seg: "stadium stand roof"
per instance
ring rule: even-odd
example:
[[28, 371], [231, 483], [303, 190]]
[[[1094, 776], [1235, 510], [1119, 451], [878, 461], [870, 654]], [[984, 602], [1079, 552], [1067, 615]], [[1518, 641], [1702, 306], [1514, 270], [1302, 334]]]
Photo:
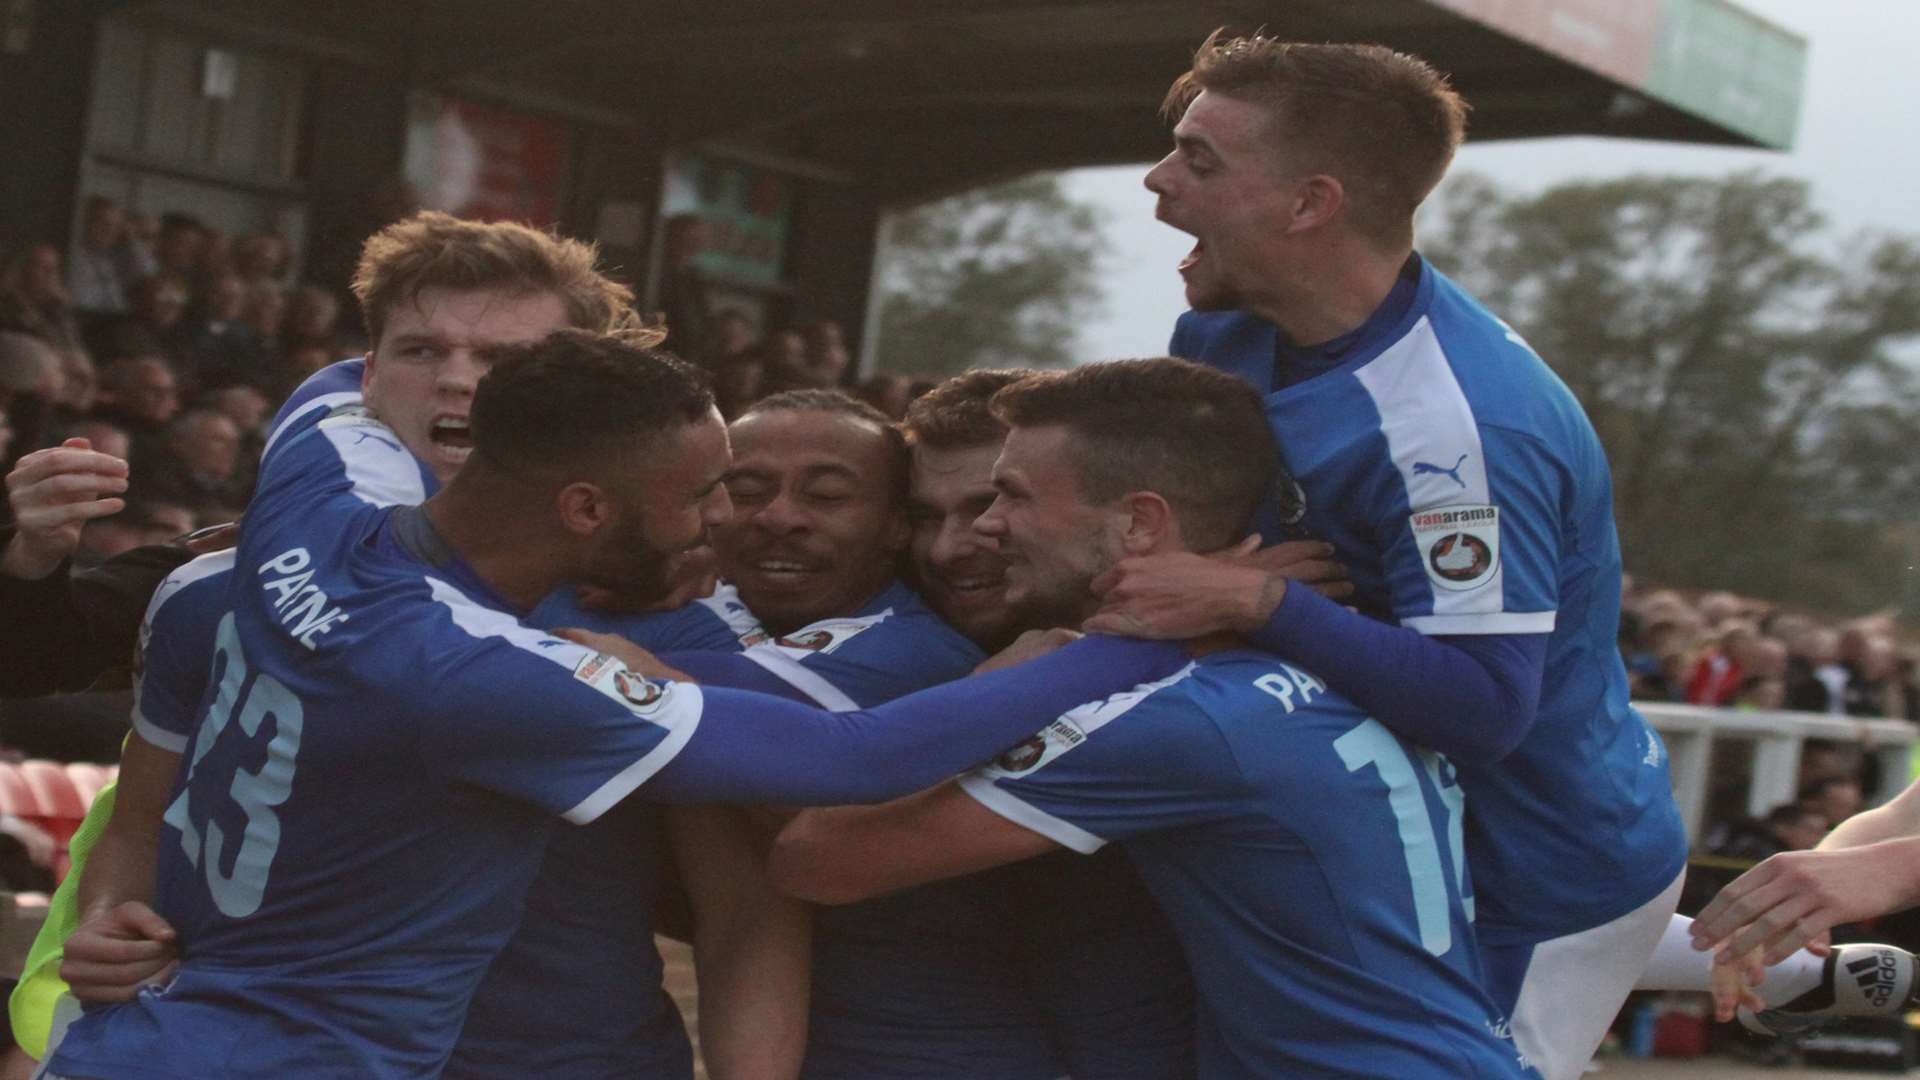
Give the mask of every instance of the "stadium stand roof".
[[390, 72], [411, 85], [496, 93], [617, 126], [631, 126], [666, 145], [723, 148], [779, 161], [790, 170], [849, 180], [887, 201], [912, 199], [1038, 168], [1151, 160], [1169, 144], [1155, 107], [1200, 40], [1214, 27], [1259, 28], [1301, 40], [1374, 41], [1420, 54], [1448, 72], [1474, 105], [1471, 138], [1591, 134], [1786, 148], [1792, 143], [1804, 80], [1806, 42], [1724, 0], [970, 0], [962, 5], [903, 0], [432, 0], [154, 0], [131, 5], [229, 28], [242, 23], [295, 48]]

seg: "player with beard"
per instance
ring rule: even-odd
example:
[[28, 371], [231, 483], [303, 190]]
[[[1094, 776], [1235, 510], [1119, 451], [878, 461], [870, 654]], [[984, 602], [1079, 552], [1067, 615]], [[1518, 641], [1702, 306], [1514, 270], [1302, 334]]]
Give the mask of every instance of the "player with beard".
[[[1110, 840], [1122, 848], [1168, 914], [1191, 964], [1199, 999], [1197, 1073], [1203, 1077], [1304, 1075], [1528, 1077], [1480, 984], [1460, 838], [1460, 796], [1443, 759], [1398, 740], [1302, 670], [1224, 639], [1195, 645], [1196, 661], [1179, 673], [1073, 709], [983, 771], [889, 806], [803, 812], [779, 837], [770, 867], [777, 883], [817, 902], [843, 902], [1068, 848], [1090, 854]], [[1030, 377], [996, 393], [992, 409], [1011, 428], [992, 471], [997, 498], [976, 524], [1006, 559], [1007, 599], [1022, 619], [1084, 618], [1098, 607], [1090, 582], [1120, 558], [1160, 551], [1217, 551], [1237, 543], [1275, 478], [1274, 450], [1257, 394], [1240, 381], [1178, 360], [1125, 361]], [[1107, 898], [1084, 895], [1079, 910], [1097, 919]]]
[[[814, 914], [803, 1077], [813, 1080], [979, 1078], [998, 1080], [1180, 1076], [1191, 1070], [1191, 1000], [1183, 960], [1154, 907], [1121, 865], [1010, 868]], [[907, 541], [908, 453], [899, 433], [877, 412], [833, 392], [786, 393], [759, 403], [732, 426], [736, 456], [729, 482], [737, 517], [714, 535], [723, 571], [778, 639], [742, 654], [765, 669], [757, 681], [674, 653], [664, 658], [708, 681], [778, 691], [775, 678], [830, 708], [871, 704], [966, 674], [1005, 639], [996, 633], [968, 642], [895, 577]], [[736, 912], [733, 924], [699, 928], [703, 950], [736, 938], [771, 920], [740, 917], [738, 902], [711, 907]], [[1075, 917], [1069, 900], [1090, 887], [1114, 897], [1103, 918], [1088, 926]], [[707, 873], [704, 888], [737, 898], [746, 875]], [[763, 984], [768, 963], [735, 955], [735, 969]], [[1056, 993], [1069, 985], [1078, 991], [1074, 1010], [1059, 1009]], [[741, 1017], [736, 1029], [763, 1035], [769, 1025]]]
[[[410, 504], [437, 490], [471, 451], [466, 422], [474, 388], [494, 349], [535, 340], [568, 324], [603, 332], [634, 327], [629, 291], [596, 272], [592, 247], [507, 223], [483, 224], [427, 212], [390, 227], [369, 241], [355, 284], [379, 346], [368, 358], [337, 363], [309, 380], [283, 405], [268, 444], [275, 447], [335, 411], [362, 405], [396, 425], [392, 433], [421, 465], [401, 499]], [[679, 1017], [660, 985], [661, 964], [650, 937], [599, 940], [601, 967], [626, 979], [612, 985], [582, 978], [572, 969], [542, 970], [542, 935], [576, 935], [595, 917], [622, 926], [651, 912], [664, 845], [658, 807], [632, 800], [579, 829], [555, 826], [555, 838], [528, 898], [530, 917], [482, 986], [452, 1067], [456, 1075], [614, 1075], [651, 1070], [662, 1076], [689, 1073], [691, 1056]], [[227, 571], [221, 560], [205, 558], [162, 585], [150, 607], [141, 641], [153, 643], [117, 798], [100, 801], [90, 823], [107, 822], [102, 841], [57, 899], [36, 954], [46, 977], [24, 982], [14, 1008], [18, 1028], [48, 1032], [63, 984], [52, 977], [63, 942], [83, 915], [98, 917], [65, 945], [75, 993], [86, 1001], [122, 1001], [163, 974], [175, 958], [173, 930], [151, 912], [152, 851], [195, 706], [205, 688]], [[714, 645], [752, 632], [743, 609], [724, 588], [692, 605], [626, 623], [625, 631], [657, 649]], [[607, 850], [620, 851], [611, 888], [576, 890], [578, 864], [605, 866]], [[643, 594], [657, 594], [663, 565], [655, 565], [638, 585]], [[539, 626], [577, 625], [564, 606]], [[379, 451], [382, 439], [370, 434], [357, 450]]]
[[[736, 513], [711, 536], [725, 595], [734, 597], [757, 631], [695, 649], [662, 652], [662, 662], [706, 684], [759, 690], [837, 710], [873, 705], [969, 674], [984, 655], [944, 625], [895, 574], [908, 532], [903, 511], [907, 455], [896, 430], [874, 409], [835, 391], [787, 392], [758, 402], [728, 427], [733, 460], [725, 481]], [[774, 894], [764, 881], [765, 832], [737, 807], [681, 808], [669, 812], [669, 833], [680, 876], [693, 905], [695, 958], [701, 990], [700, 1030], [704, 1059], [715, 1076], [792, 1077], [805, 1049], [820, 1050], [808, 1027], [810, 908]], [[550, 890], [582, 931], [563, 937], [529, 924], [521, 940], [550, 941], [550, 971], [593, 971], [587, 980], [618, 1001], [617, 987], [630, 976], [607, 959], [635, 946], [653, 952], [646, 910], [619, 899], [625, 883], [615, 848], [591, 863], [584, 859]], [[581, 625], [653, 645], [660, 617], [581, 613], [549, 601], [535, 615], [553, 625]], [[818, 961], [832, 954], [830, 934], [812, 954]], [[569, 1032], [589, 1025], [557, 1018]], [[1000, 1076], [983, 1060], [972, 1066]]]
[[[377, 346], [367, 357], [334, 364], [306, 381], [282, 406], [270, 430], [268, 449], [306, 430], [336, 409], [365, 406], [376, 413], [417, 462], [407, 499], [417, 503], [449, 479], [471, 450], [466, 416], [492, 349], [535, 341], [566, 325], [604, 333], [637, 327], [629, 290], [597, 273], [593, 248], [509, 223], [484, 224], [427, 212], [394, 224], [368, 240], [354, 285]], [[206, 685], [226, 573], [219, 560], [201, 560], [159, 586], [139, 636], [144, 651], [158, 637], [160, 654], [175, 661], [139, 678], [133, 737], [125, 745], [118, 784], [97, 801], [82, 832], [100, 837], [96, 845], [75, 847], [75, 871], [59, 892], [10, 1009], [23, 1043], [40, 1058], [66, 985], [55, 975], [65, 956], [76, 993], [86, 1000], [123, 1000], [173, 961], [173, 932], [151, 912], [153, 853], [193, 709]]]
[[268, 454], [231, 579], [215, 668], [220, 684], [186, 747], [192, 764], [166, 817], [179, 842], [162, 842], [155, 893], [184, 945], [182, 965], [164, 991], [82, 1017], [49, 1063], [60, 1076], [172, 1077], [333, 1072], [372, 1076], [437, 1074], [453, 1044], [473, 985], [512, 927], [547, 831], [541, 810], [584, 824], [644, 785], [648, 797], [679, 801], [859, 802], [924, 784], [1000, 742], [1047, 706], [1122, 681], [1111, 665], [1164, 660], [1111, 640], [1057, 665], [1046, 660], [871, 711], [834, 714], [759, 695], [650, 681], [615, 658], [528, 629], [512, 618], [568, 579], [633, 589], [655, 580], [663, 557], [692, 545], [724, 514], [725, 431], [692, 369], [603, 339], [567, 331], [501, 358], [480, 385], [473, 404], [474, 459], [419, 509], [395, 502], [418, 467], [381, 424], [363, 415], [334, 416]]
[[[1185, 1076], [1191, 1069], [1190, 999], [1182, 958], [1138, 885], [1095, 926], [1077, 929], [1057, 873], [1026, 867], [916, 890], [864, 905], [818, 912], [774, 894], [764, 878], [765, 835], [735, 808], [675, 808], [670, 831], [694, 907], [703, 1053], [716, 1076], [1025, 1079]], [[727, 479], [736, 517], [713, 531], [720, 569], [772, 635], [740, 652], [668, 652], [660, 659], [707, 685], [752, 688], [843, 710], [877, 703], [970, 674], [986, 654], [946, 624], [896, 575], [907, 540], [907, 450], [899, 432], [873, 408], [834, 391], [795, 391], [761, 400], [729, 427], [735, 460]], [[1062, 1023], [1046, 990], [1102, 978]], [[1074, 866], [1069, 880], [1076, 888], [1105, 887], [1105, 873]], [[1076, 970], [1045, 962], [1086, 954]], [[1131, 933], [1139, 922], [1162, 930], [1160, 937]], [[619, 633], [620, 619], [600, 619], [595, 626]]]
[[[422, 465], [383, 478], [407, 503], [424, 497], [466, 457], [466, 412], [491, 348], [543, 334], [563, 318], [605, 329], [632, 323], [626, 290], [595, 273], [591, 248], [508, 224], [483, 225], [425, 213], [388, 229], [370, 242], [359, 283], [370, 325], [386, 331], [364, 374], [359, 361], [337, 365], [311, 380], [284, 408], [273, 433], [274, 446], [341, 406], [358, 404], [363, 378], [367, 399], [382, 416], [394, 416], [399, 429], [356, 436], [358, 453], [385, 453], [397, 438]], [[98, 1000], [124, 999], [171, 964], [174, 931], [137, 902], [151, 894], [153, 844], [191, 712], [208, 677], [206, 661], [219, 612], [217, 580], [204, 563], [157, 594], [145, 638], [159, 641], [181, 685], [165, 687], [167, 664], [152, 664], [136, 728], [154, 734], [165, 747], [136, 736], [123, 769], [130, 789], [146, 777], [147, 798], [123, 798], [96, 866], [65, 889], [84, 885], [98, 920], [75, 939], [69, 954], [77, 990]], [[560, 1075], [619, 1075], [632, 1069], [637, 1055], [687, 1053], [681, 1025], [658, 986], [658, 960], [649, 940], [643, 943], [654, 981], [621, 986], [629, 999], [584, 997], [572, 972], [538, 985], [493, 977], [487, 985], [521, 1010], [500, 1009], [501, 1029], [470, 1022], [465, 1034], [504, 1054], [485, 1059], [495, 1071], [521, 1074], [521, 1063]], [[625, 805], [592, 826], [629, 843], [627, 865], [642, 886], [653, 885], [648, 845], [661, 846], [653, 831]], [[568, 991], [617, 1019], [577, 1042], [541, 1022]], [[29, 1011], [44, 1026], [60, 986], [30, 996]], [[47, 971], [59, 962], [58, 940], [73, 923], [50, 920]], [[671, 632], [653, 640], [659, 647], [714, 637], [704, 627], [700, 634]], [[633, 568], [651, 589], [661, 567], [643, 564]]]

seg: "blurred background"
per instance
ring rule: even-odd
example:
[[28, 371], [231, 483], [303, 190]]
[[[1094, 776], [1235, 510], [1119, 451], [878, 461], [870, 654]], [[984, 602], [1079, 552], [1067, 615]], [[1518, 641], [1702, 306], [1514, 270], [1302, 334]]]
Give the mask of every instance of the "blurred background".
[[[933, 380], [975, 366], [1049, 366], [1160, 353], [1184, 304], [1175, 268], [1191, 241], [1157, 222], [1140, 177], [1171, 144], [1158, 102], [1204, 36], [1220, 25], [1310, 40], [1374, 41], [1419, 54], [1449, 73], [1473, 106], [1469, 144], [1421, 217], [1421, 251], [1516, 326], [1580, 397], [1612, 456], [1628, 571], [1621, 642], [1639, 699], [1668, 739], [1696, 853], [1690, 905], [1766, 853], [1810, 845], [1835, 821], [1900, 789], [1912, 776], [1920, 604], [1920, 392], [1920, 156], [1913, 0], [976, 0], [960, 6], [905, 0], [333, 0], [0, 0], [0, 473], [19, 455], [77, 434], [134, 464], [127, 512], [87, 526], [86, 559], [97, 560], [243, 511], [265, 419], [301, 377], [366, 345], [346, 284], [364, 237], [415, 208], [522, 221], [592, 240], [670, 331], [669, 348], [711, 369], [728, 412], [781, 388], [844, 385], [895, 416]], [[1731, 1054], [1696, 1077], [1838, 1058], [1899, 1068], [1915, 1062], [1913, 1030], [1896, 1024], [1798, 1048], [1754, 1042], [1704, 1023], [1697, 1002], [1635, 1000], [1619, 1025], [1621, 1053]], [[125, 695], [107, 691], [0, 704], [0, 747], [38, 762], [114, 762], [125, 725]], [[51, 838], [0, 828], [0, 868], [16, 890], [50, 885], [81, 796], [0, 783], [0, 824], [25, 822]], [[1620, 1058], [1618, 1076], [1678, 1076], [1672, 1068]], [[1896, 918], [1857, 933], [1920, 944]]]

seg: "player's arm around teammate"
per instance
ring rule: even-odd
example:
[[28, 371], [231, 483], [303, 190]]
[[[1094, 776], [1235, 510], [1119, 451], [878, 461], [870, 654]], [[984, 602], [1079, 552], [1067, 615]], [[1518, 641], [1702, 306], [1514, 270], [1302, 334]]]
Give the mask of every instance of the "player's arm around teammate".
[[1061, 847], [1046, 836], [1018, 825], [984, 807], [954, 781], [881, 807], [846, 807], [805, 811], [781, 832], [768, 863], [773, 883], [786, 893], [820, 904], [847, 904], [928, 882], [973, 873], [1046, 854]]

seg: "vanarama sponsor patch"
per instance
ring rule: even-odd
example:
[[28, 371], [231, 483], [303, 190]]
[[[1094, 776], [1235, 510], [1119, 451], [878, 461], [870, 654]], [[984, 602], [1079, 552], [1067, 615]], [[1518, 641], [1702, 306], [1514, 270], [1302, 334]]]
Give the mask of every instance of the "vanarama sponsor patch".
[[813, 623], [789, 635], [774, 638], [773, 643], [783, 648], [810, 652], [831, 653], [855, 636], [874, 625], [876, 620], [872, 618], [829, 620]]
[[672, 684], [655, 682], [629, 669], [620, 660], [605, 654], [593, 653], [581, 661], [574, 672], [576, 678], [626, 706], [638, 715], [649, 716], [661, 710], [671, 692]]
[[1043, 730], [1000, 755], [989, 769], [989, 773], [1001, 776], [1018, 776], [1032, 771], [1070, 749], [1086, 741], [1087, 736], [1080, 727], [1067, 718], [1063, 717], [1052, 722]]
[[1420, 510], [1410, 516], [1410, 526], [1429, 578], [1439, 587], [1453, 591], [1467, 591], [1480, 587], [1492, 578], [1499, 564], [1499, 510], [1493, 505], [1451, 505]]

